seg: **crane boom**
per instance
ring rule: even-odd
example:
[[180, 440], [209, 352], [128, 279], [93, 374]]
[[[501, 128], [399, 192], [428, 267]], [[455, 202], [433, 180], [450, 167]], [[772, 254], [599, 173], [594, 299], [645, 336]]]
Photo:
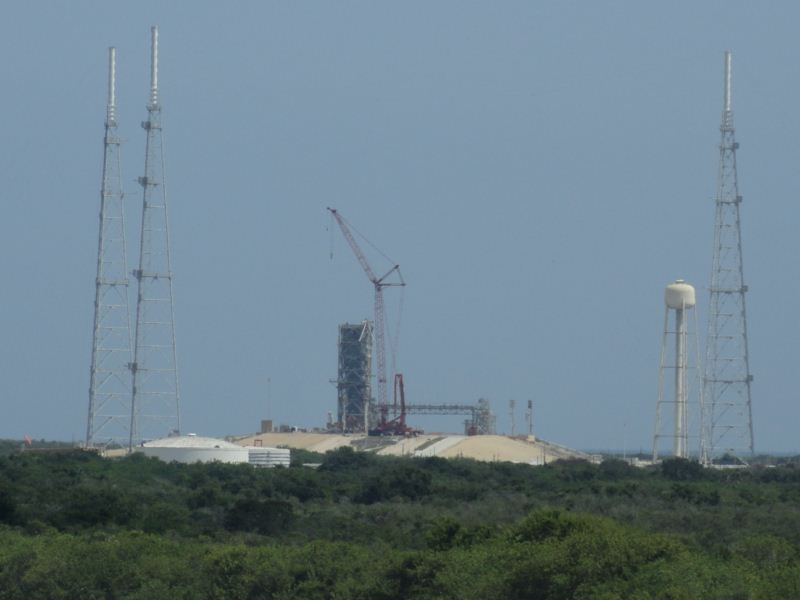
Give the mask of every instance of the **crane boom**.
[[346, 223], [336, 209], [328, 207], [328, 209], [337, 222], [345, 238], [370, 281], [374, 284], [379, 281], [367, 260], [366, 257], [355, 239]]
[[[383, 295], [383, 287], [406, 286], [397, 263], [379, 279], [375, 273], [352, 233], [349, 226], [336, 209], [328, 207], [328, 211], [332, 214], [350, 247], [368, 278], [374, 287], [374, 328], [376, 352], [377, 398], [379, 411], [384, 420], [388, 409], [388, 399], [386, 367], [385, 331], [385, 323]], [[386, 280], [394, 273], [398, 274], [399, 282], [390, 282]]]

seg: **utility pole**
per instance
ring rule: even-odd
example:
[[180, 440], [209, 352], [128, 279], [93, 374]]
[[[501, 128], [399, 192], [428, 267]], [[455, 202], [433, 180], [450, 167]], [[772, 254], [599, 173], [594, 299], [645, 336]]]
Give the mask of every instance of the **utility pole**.
[[177, 367], [174, 317], [173, 276], [171, 265], [167, 198], [165, 182], [161, 110], [158, 87], [158, 29], [155, 25], [151, 30], [151, 80], [149, 101], [147, 107], [148, 119], [141, 124], [147, 135], [144, 176], [138, 179], [143, 191], [139, 268], [133, 271], [138, 283], [134, 359], [130, 366], [133, 376], [130, 447], [146, 440], [180, 432], [180, 400]]
[[117, 132], [117, 123], [115, 86], [116, 78], [116, 49], [112, 47], [108, 51], [108, 83], [100, 205], [98, 250], [95, 289], [92, 353], [91, 360], [88, 416], [85, 442], [87, 447], [105, 446], [109, 444], [127, 445], [130, 437], [131, 375], [128, 369], [131, 355], [131, 331], [130, 327], [124, 209], [124, 195], [121, 184], [120, 141]]
[[271, 377], [268, 376], [267, 379], [266, 410], [266, 418], [269, 419], [271, 418]]
[[731, 88], [731, 51], [724, 53], [724, 99], [720, 130], [721, 136], [716, 198], [715, 230], [710, 292], [704, 384], [705, 418], [702, 455], [704, 462], [725, 451], [737, 455], [754, 453], [751, 398], [751, 383], [754, 377], [750, 374], [745, 297], [748, 287], [744, 282], [740, 217], [741, 197], [738, 186], [736, 152], [740, 145], [735, 140]]
[[510, 424], [511, 426], [511, 436], [513, 437], [515, 434], [515, 407], [516, 403], [514, 399], [510, 399], [509, 402]]
[[527, 427], [528, 431], [527, 432], [528, 436], [533, 435], [533, 401], [528, 399], [527, 404], [526, 419], [527, 423]]

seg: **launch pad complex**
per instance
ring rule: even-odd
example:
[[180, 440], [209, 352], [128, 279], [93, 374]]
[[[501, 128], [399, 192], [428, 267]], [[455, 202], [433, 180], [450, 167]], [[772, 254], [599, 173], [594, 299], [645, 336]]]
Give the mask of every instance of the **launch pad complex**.
[[366, 320], [358, 324], [345, 323], [339, 326], [337, 396], [337, 419], [327, 424], [327, 430], [342, 433], [368, 433], [372, 435], [385, 435], [408, 436], [423, 433], [407, 423], [407, 415], [463, 415], [469, 417], [464, 420], [464, 435], [489, 435], [495, 433], [496, 418], [492, 411], [488, 400], [481, 398], [474, 404], [418, 404], [406, 403], [403, 374], [394, 373], [392, 402], [378, 407], [371, 393], [372, 334], [372, 321]]
[[[162, 110], [158, 74], [158, 27], [151, 27], [151, 63], [146, 120], [141, 124], [147, 138], [143, 174], [137, 180], [142, 190], [138, 267], [128, 272], [124, 198], [116, 97], [116, 48], [109, 48], [107, 101], [105, 127], [88, 414], [85, 443], [87, 447], [131, 449], [151, 440], [181, 433], [180, 392], [177, 361], [168, 205], [162, 136]], [[704, 367], [700, 365], [699, 344], [688, 311], [695, 306], [694, 288], [680, 280], [668, 286], [652, 458], [657, 459], [668, 441], [670, 454], [681, 457], [697, 456], [708, 463], [721, 453], [750, 454], [754, 452], [750, 392], [752, 378], [749, 367], [741, 238], [736, 153], [731, 96], [731, 53], [726, 52], [712, 275]], [[358, 239], [366, 240], [336, 208], [327, 209], [369, 282], [374, 298], [374, 315], [357, 323], [344, 322], [338, 326], [338, 363], [335, 420], [330, 412], [326, 429], [328, 435], [404, 439], [418, 438], [425, 433], [408, 422], [412, 415], [455, 415], [463, 417], [463, 437], [495, 436], [496, 418], [487, 399], [481, 398], [472, 403], [421, 404], [406, 401], [404, 374], [396, 369], [396, 336], [393, 345], [387, 325], [387, 308], [384, 295], [389, 289], [402, 296], [406, 284], [398, 264], [370, 243], [389, 264], [379, 270], [367, 257]], [[424, 455], [428, 446], [443, 452], [464, 442], [429, 440], [406, 444], [411, 455]], [[134, 318], [129, 310], [130, 274], [136, 281]], [[532, 401], [528, 401], [526, 440], [532, 443]], [[514, 400], [510, 401], [512, 428], [514, 437]], [[670, 325], [669, 314], [674, 314], [674, 329]], [[693, 348], [696, 361], [689, 360]]]

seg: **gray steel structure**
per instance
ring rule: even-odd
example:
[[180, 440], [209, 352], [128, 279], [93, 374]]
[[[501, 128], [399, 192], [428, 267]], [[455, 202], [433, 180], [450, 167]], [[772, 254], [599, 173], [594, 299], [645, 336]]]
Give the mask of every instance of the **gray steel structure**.
[[496, 417], [491, 411], [489, 400], [483, 398], [479, 398], [476, 404], [475, 409], [472, 414], [472, 420], [465, 422], [466, 432], [473, 435], [492, 435], [496, 434]]
[[527, 433], [529, 436], [533, 434], [533, 401], [528, 399], [527, 404], [526, 418], [527, 428]]
[[431, 415], [456, 415], [467, 414], [472, 416], [465, 421], [465, 433], [471, 435], [492, 435], [496, 433], [496, 417], [491, 411], [490, 404], [487, 399], [479, 398], [476, 404], [406, 404], [406, 414]]
[[108, 53], [108, 91], [104, 141], [104, 151], [100, 200], [98, 252], [95, 286], [94, 314], [87, 427], [85, 443], [87, 447], [104, 446], [115, 444], [124, 446], [129, 443], [131, 412], [131, 375], [129, 368], [131, 353], [131, 334], [129, 313], [124, 204], [124, 195], [121, 184], [120, 141], [117, 131], [115, 85], [116, 67], [116, 51], [112, 46]]
[[371, 383], [372, 369], [373, 323], [366, 320], [358, 324], [345, 323], [339, 326], [338, 350], [338, 376], [337, 381], [338, 403], [338, 428], [345, 432], [368, 432], [373, 425], [375, 415], [370, 409], [372, 401], [372, 387]]
[[706, 461], [723, 452], [737, 455], [754, 453], [751, 395], [753, 377], [750, 373], [747, 328], [745, 295], [748, 290], [743, 274], [740, 210], [742, 199], [738, 186], [736, 154], [739, 145], [736, 141], [731, 102], [731, 53], [726, 51], [724, 57], [724, 98], [721, 125], [720, 155], [716, 196], [715, 200], [716, 210], [713, 261], [711, 277], [704, 383], [704, 398], [706, 411], [703, 456]]
[[151, 27], [151, 85], [149, 102], [147, 106], [148, 119], [141, 124], [147, 135], [144, 175], [138, 180], [143, 189], [143, 198], [139, 266], [134, 272], [138, 285], [134, 355], [131, 369], [133, 376], [130, 447], [145, 441], [180, 432], [180, 400], [176, 353], [173, 289], [173, 275], [171, 267], [168, 213], [163, 153], [161, 108], [158, 91], [158, 28]]

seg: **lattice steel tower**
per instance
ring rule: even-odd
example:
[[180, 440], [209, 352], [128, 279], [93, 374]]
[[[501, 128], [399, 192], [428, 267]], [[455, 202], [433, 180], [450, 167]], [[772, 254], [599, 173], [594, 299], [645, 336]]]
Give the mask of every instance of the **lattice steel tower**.
[[337, 381], [338, 403], [337, 423], [342, 432], [368, 432], [370, 428], [370, 404], [372, 400], [372, 357], [373, 323], [366, 320], [359, 324], [351, 324], [347, 323], [339, 325], [338, 354], [338, 374]]
[[721, 126], [720, 155], [716, 199], [716, 213], [713, 260], [711, 277], [704, 385], [704, 398], [707, 414], [706, 422], [705, 459], [725, 452], [739, 455], [754, 453], [751, 400], [751, 383], [753, 379], [749, 365], [745, 295], [749, 288], [744, 284], [740, 219], [740, 206], [742, 199], [738, 188], [736, 154], [739, 145], [736, 141], [731, 103], [731, 53], [726, 50], [724, 58], [724, 99]]
[[158, 28], [152, 26], [151, 59], [151, 85], [149, 102], [147, 106], [148, 120], [142, 123], [147, 135], [144, 175], [138, 180], [143, 189], [143, 201], [139, 267], [134, 272], [138, 285], [134, 357], [131, 367], [133, 378], [130, 445], [135, 445], [144, 440], [161, 437], [180, 430], [180, 400], [177, 368], [168, 215], [163, 152], [161, 110], [158, 93]]
[[100, 216], [92, 349], [90, 373], [89, 401], [86, 440], [86, 447], [104, 446], [114, 443], [124, 446], [129, 443], [131, 403], [131, 375], [128, 368], [131, 358], [131, 336], [129, 312], [124, 206], [124, 196], [121, 184], [120, 139], [117, 134], [115, 84], [115, 47], [109, 49], [107, 113], [105, 121], [104, 152], [100, 201]]

